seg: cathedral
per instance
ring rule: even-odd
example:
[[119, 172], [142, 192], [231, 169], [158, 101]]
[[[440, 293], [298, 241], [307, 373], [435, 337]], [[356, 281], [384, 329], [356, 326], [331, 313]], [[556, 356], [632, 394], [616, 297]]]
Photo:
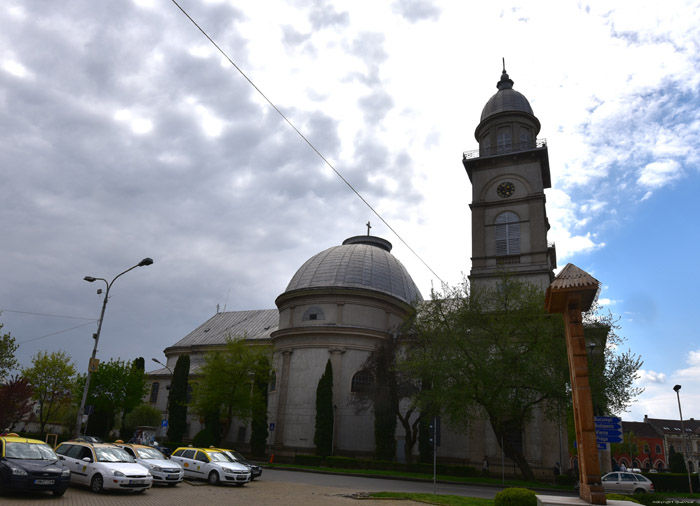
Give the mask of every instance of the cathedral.
[[[150, 389], [147, 400], [166, 414], [167, 388], [178, 357], [186, 353], [191, 359], [190, 375], [195, 378], [207, 352], [223, 348], [227, 337], [243, 336], [251, 344], [266, 344], [272, 348], [273, 377], [268, 394], [269, 447], [278, 455], [314, 454], [315, 389], [329, 359], [333, 367], [334, 447], [335, 454], [371, 456], [374, 449], [374, 428], [372, 411], [358, 414], [352, 400], [368, 379], [362, 367], [371, 352], [380, 344], [395, 338], [412, 305], [422, 301], [422, 296], [405, 267], [391, 252], [391, 242], [369, 235], [352, 237], [311, 257], [293, 274], [284, 292], [275, 299], [276, 309], [220, 312], [165, 350], [166, 367], [147, 373]], [[464, 153], [462, 161], [472, 185], [472, 265], [469, 277], [471, 284], [493, 283], [504, 269], [545, 289], [551, 281], [556, 264], [555, 247], [547, 241], [548, 225], [544, 189], [551, 187], [547, 143], [537, 137], [541, 126], [525, 96], [513, 89], [513, 82], [504, 69], [494, 94], [486, 103], [475, 133], [479, 149]], [[472, 424], [468, 433], [456, 433], [443, 426], [438, 458], [480, 466], [485, 456], [492, 462], [501, 462], [501, 451], [487, 420]], [[524, 454], [532, 466], [552, 469], [567, 454], [566, 429], [535, 414], [521, 437]], [[233, 420], [227, 443], [244, 447], [250, 439], [250, 427]], [[397, 424], [397, 460], [404, 460], [404, 429]], [[199, 417], [190, 415], [187, 437], [191, 438], [202, 428]]]

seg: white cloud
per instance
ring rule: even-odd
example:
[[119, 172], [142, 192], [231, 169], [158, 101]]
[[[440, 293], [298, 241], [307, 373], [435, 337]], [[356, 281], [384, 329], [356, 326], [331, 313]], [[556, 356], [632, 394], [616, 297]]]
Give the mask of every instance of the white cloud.
[[641, 169], [637, 183], [646, 188], [653, 189], [657, 189], [679, 179], [683, 176], [683, 172], [680, 167], [680, 164], [675, 160], [665, 160], [650, 163]]
[[666, 374], [653, 371], [641, 370], [640, 368], [639, 372], [639, 376], [636, 382], [638, 385], [643, 386], [649, 383], [665, 383], [666, 378]]

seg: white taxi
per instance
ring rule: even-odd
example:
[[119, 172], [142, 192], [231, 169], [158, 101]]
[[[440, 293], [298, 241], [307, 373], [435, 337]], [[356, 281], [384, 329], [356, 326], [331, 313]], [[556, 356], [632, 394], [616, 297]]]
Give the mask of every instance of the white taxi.
[[179, 464], [170, 460], [161, 452], [157, 448], [150, 446], [138, 444], [128, 444], [118, 440], [114, 444], [123, 449], [139, 464], [149, 470], [153, 477], [153, 484], [166, 484], [170, 486], [175, 486], [183, 480], [184, 476], [184, 470]]
[[212, 485], [231, 483], [237, 486], [242, 486], [249, 482], [251, 477], [250, 469], [246, 466], [237, 462], [233, 462], [219, 450], [208, 448], [180, 447], [173, 452], [170, 459], [183, 467], [186, 478], [207, 480]]

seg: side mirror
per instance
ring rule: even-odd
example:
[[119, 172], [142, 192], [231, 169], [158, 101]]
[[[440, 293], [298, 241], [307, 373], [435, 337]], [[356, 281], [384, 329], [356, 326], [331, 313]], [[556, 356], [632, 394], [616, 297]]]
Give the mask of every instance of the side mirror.
[[85, 462], [90, 463], [92, 462], [92, 459], [89, 457], [85, 457], [81, 459], [81, 460]]

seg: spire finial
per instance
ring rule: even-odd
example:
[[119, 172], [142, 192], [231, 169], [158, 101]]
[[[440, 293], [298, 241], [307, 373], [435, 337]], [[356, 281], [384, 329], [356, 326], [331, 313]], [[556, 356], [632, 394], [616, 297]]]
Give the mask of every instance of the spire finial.
[[369, 220], [366, 225], [367, 227], [367, 236], [371, 235], [370, 234], [370, 229], [372, 228]]
[[513, 81], [509, 77], [506, 71], [505, 64], [505, 59], [503, 56], [502, 60], [503, 68], [501, 78], [496, 87], [500, 90], [507, 89], [512, 89], [513, 85]]
[[503, 73], [506, 73], [505, 64], [505, 59], [503, 56], [502, 60], [503, 64]]

